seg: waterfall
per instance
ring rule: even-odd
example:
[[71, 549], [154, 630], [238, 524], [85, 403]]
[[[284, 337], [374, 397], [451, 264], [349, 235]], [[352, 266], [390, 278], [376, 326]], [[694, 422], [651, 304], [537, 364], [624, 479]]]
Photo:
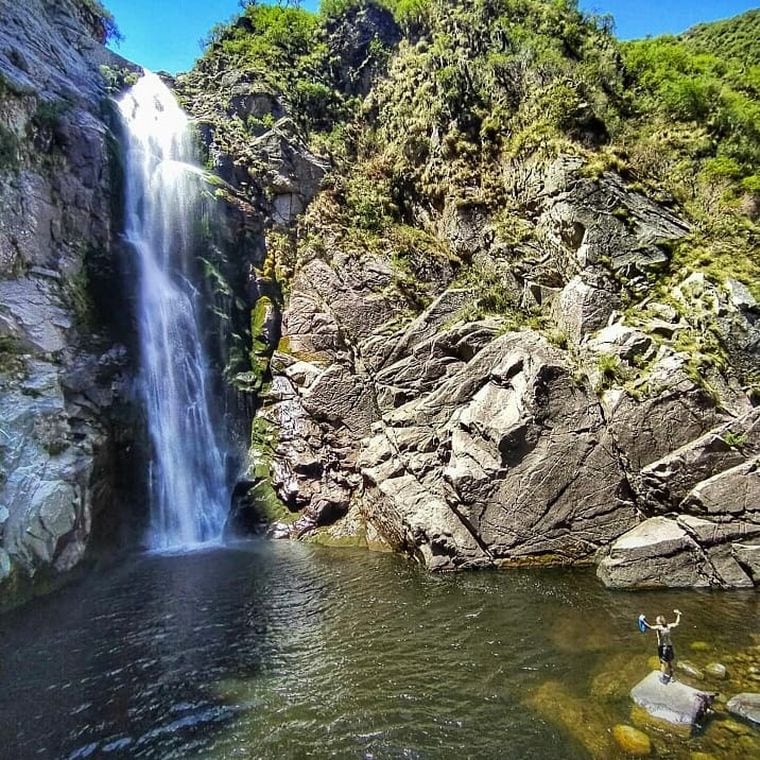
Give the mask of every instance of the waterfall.
[[225, 453], [219, 429], [221, 416], [215, 408], [210, 386], [208, 361], [204, 350], [200, 297], [195, 285], [198, 222], [203, 218], [202, 173], [196, 161], [187, 117], [158, 76], [148, 73], [118, 101], [127, 136], [125, 236], [137, 260], [137, 310], [141, 361], [140, 390], [145, 402], [152, 448], [149, 547], [156, 549], [184, 548], [219, 539], [225, 521], [228, 492], [225, 474]]

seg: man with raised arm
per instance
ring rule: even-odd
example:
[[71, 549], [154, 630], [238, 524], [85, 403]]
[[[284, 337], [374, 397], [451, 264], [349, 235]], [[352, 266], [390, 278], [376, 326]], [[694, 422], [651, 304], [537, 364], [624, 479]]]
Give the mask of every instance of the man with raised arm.
[[680, 610], [676, 609], [674, 611], [676, 618], [675, 622], [667, 624], [663, 616], [657, 616], [655, 625], [650, 625], [646, 620], [645, 616], [641, 615], [639, 619], [642, 628], [653, 630], [657, 632], [658, 650], [658, 655], [660, 663], [661, 679], [662, 683], [667, 683], [673, 679], [673, 671], [674, 649], [671, 637], [671, 630], [679, 625], [682, 614]]

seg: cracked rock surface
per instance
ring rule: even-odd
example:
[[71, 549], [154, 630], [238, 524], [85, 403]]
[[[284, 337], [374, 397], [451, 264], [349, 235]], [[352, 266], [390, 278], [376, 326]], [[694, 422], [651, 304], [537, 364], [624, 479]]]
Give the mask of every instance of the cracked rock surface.
[[108, 117], [103, 106], [106, 94], [99, 64], [127, 64], [94, 40], [81, 6], [68, 1], [32, 0], [22, 4], [0, 3], [0, 126], [13, 154], [0, 169], [0, 598], [13, 600], [19, 578], [51, 577], [80, 563], [92, 539], [94, 518], [106, 515], [105, 525], [121, 507], [116, 491], [120, 466], [132, 462], [127, 384], [130, 367], [126, 350], [108, 324], [95, 324], [92, 292], [99, 289], [112, 311], [118, 311], [120, 302], [114, 292], [112, 205], [118, 193], [112, 183]]
[[[564, 158], [543, 169], [527, 170], [522, 189], [533, 205], [536, 241], [517, 250], [518, 262], [504, 261], [502, 248], [492, 242], [487, 214], [481, 208], [444, 208], [437, 231], [457, 256], [470, 258], [502, 276], [504, 297], [539, 310], [561, 335], [560, 341], [540, 325], [509, 325], [498, 313], [469, 316], [479, 297], [478, 284], [454, 280], [451, 268], [439, 267], [415, 286], [429, 296], [424, 309], [410, 309], [409, 283], [399, 277], [393, 257], [335, 246], [299, 262], [283, 314], [282, 339], [272, 360], [273, 386], [259, 414], [276, 441], [265, 453], [254, 448], [253, 459], [267, 458], [273, 486], [295, 519], [276, 528], [277, 535], [303, 536], [316, 531], [366, 530], [435, 571], [514, 565], [599, 563], [599, 578], [615, 587], [662, 586], [749, 587], [758, 583], [757, 412], [733, 375], [707, 369], [698, 377], [690, 353], [677, 350], [676, 336], [696, 328], [689, 314], [752, 328], [752, 301], [692, 275], [680, 285], [680, 308], [644, 297], [640, 305], [623, 315], [615, 277], [625, 277], [635, 284], [667, 260], [667, 245], [686, 234], [689, 226], [610, 175], [594, 180], [579, 176], [580, 160]], [[742, 343], [745, 359], [756, 362], [751, 349]]]

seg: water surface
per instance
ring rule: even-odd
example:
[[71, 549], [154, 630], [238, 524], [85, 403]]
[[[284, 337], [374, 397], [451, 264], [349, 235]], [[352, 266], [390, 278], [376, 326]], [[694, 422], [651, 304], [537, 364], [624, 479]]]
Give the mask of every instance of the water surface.
[[[677, 652], [685, 653], [693, 639], [706, 640], [719, 652], [752, 644], [751, 635], [760, 633], [760, 600], [754, 592], [725, 594], [692, 592], [614, 593], [604, 590], [589, 571], [492, 572], [433, 577], [400, 557], [349, 550], [331, 550], [294, 543], [259, 542], [179, 556], [143, 555], [0, 618], [0, 758], [136, 757], [147, 758], [589, 758], [592, 753], [577, 732], [554, 720], [552, 698], [594, 702], [588, 694], [615, 674], [619, 663], [623, 692], [648, 671], [645, 658], [655, 652], [654, 640], [636, 631], [636, 616], [681, 608], [685, 617], [676, 637]], [[600, 733], [629, 718], [630, 702], [614, 695], [603, 705]], [[703, 747], [706, 737], [672, 740], [674, 758]], [[579, 715], [580, 730], [596, 730], [592, 717]], [[729, 746], [724, 756], [741, 757]]]

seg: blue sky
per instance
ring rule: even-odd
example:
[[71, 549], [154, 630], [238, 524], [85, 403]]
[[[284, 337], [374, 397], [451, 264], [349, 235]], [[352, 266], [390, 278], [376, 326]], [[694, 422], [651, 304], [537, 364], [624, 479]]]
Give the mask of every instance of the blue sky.
[[[164, 70], [174, 73], [189, 69], [200, 52], [199, 42], [215, 23], [228, 20], [239, 12], [239, 0], [105, 0], [105, 4], [114, 15], [125, 39], [116, 50], [125, 57], [152, 70]], [[668, 33], [678, 33], [697, 23], [729, 17], [759, 6], [756, 0], [582, 0], [580, 4], [585, 10], [602, 13], [612, 13], [615, 18], [618, 36], [625, 39]], [[315, 9], [319, 0], [305, 0], [304, 7]]]

